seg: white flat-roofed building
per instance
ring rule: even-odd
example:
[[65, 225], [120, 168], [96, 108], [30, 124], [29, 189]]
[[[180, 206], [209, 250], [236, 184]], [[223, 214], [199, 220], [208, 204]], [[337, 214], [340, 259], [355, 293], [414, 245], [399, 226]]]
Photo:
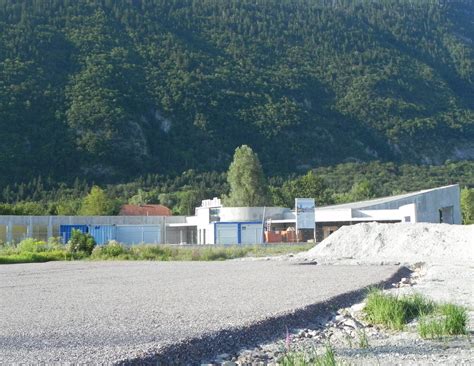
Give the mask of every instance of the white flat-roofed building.
[[[461, 224], [460, 195], [460, 188], [458, 184], [452, 185], [392, 196], [363, 201], [315, 208], [316, 241], [321, 241], [340, 227], [344, 225], [350, 225], [362, 222], [381, 222], [385, 223], [406, 222], [417, 222]], [[218, 199], [209, 200], [203, 201], [203, 206], [196, 208], [196, 216], [186, 217], [186, 224], [170, 224], [170, 226], [185, 226], [196, 230], [196, 244], [252, 244], [264, 242], [264, 231], [279, 233], [294, 230], [296, 219], [295, 212], [289, 208], [277, 207], [224, 207]], [[287, 235], [285, 241], [305, 240], [312, 237], [295, 235], [289, 240]]]

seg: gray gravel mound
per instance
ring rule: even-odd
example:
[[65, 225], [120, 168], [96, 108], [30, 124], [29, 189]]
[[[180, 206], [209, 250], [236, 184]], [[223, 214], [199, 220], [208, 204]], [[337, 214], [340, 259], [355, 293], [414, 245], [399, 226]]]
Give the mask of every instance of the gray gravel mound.
[[398, 262], [412, 264], [417, 262], [438, 263], [472, 263], [474, 259], [474, 225], [460, 225], [413, 223], [383, 224], [376, 223], [363, 223], [355, 225], [342, 227], [322, 242], [307, 252], [297, 255], [298, 260], [318, 260], [323, 262], [356, 260], [360, 263]]

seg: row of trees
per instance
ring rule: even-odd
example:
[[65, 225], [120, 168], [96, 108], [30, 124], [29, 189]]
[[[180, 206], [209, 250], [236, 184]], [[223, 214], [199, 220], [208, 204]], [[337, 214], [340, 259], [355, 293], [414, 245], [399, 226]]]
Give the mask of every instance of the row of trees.
[[[0, 190], [0, 198], [3, 191], [3, 203], [0, 203], [0, 214], [27, 215], [105, 215], [116, 214], [123, 203], [137, 204], [160, 203], [172, 208], [175, 214], [192, 215], [196, 206], [204, 199], [212, 197], [223, 197], [225, 204], [231, 206], [261, 206], [268, 205], [293, 207], [295, 197], [313, 197], [318, 205], [325, 205], [362, 200], [455, 183], [468, 187], [474, 186], [474, 162], [447, 163], [443, 166], [432, 167], [422, 166], [398, 166], [392, 163], [345, 164], [328, 168], [321, 168], [315, 171], [311, 170], [300, 176], [266, 178], [261, 164], [257, 156], [250, 147], [245, 145], [236, 149], [233, 160], [227, 174], [215, 173], [198, 173], [190, 170], [176, 177], [148, 175], [130, 183], [104, 186], [103, 188], [76, 180], [73, 185], [55, 184], [49, 179], [43, 180], [39, 178], [29, 183], [7, 186]], [[462, 196], [463, 212], [472, 212], [473, 189], [465, 188]], [[470, 222], [474, 216], [470, 214], [465, 214], [466, 222]]]
[[[314, 198], [317, 205], [321, 206], [336, 203], [350, 202], [374, 198], [377, 196], [375, 188], [368, 180], [359, 181], [352, 186], [349, 192], [339, 193], [331, 191], [324, 180], [310, 171], [305, 175], [286, 182], [280, 187], [274, 187], [268, 188], [261, 165], [257, 156], [250, 147], [245, 145], [236, 149], [233, 161], [230, 166], [227, 177], [231, 192], [225, 198], [225, 204], [229, 206], [254, 206], [277, 205], [288, 207], [293, 207], [295, 197], [302, 197]], [[463, 188], [461, 194], [461, 205], [463, 224], [474, 224], [474, 188]]]

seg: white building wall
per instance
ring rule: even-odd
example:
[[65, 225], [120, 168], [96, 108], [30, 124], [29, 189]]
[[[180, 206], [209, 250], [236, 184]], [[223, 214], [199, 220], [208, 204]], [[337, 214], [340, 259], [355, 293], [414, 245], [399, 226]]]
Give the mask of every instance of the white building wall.
[[321, 209], [315, 208], [315, 222], [330, 222], [347, 221], [351, 221], [353, 217], [352, 209], [348, 208], [342, 209]]
[[203, 244], [215, 244], [215, 225], [212, 223], [208, 225], [206, 231], [206, 242]]
[[405, 205], [400, 207], [399, 210], [401, 218], [401, 222], [410, 222], [414, 223], [417, 222], [416, 208], [416, 204], [408, 204], [410, 205]]
[[353, 220], [351, 220], [355, 222], [360, 221], [402, 221], [402, 215], [399, 209], [394, 210], [353, 210]]

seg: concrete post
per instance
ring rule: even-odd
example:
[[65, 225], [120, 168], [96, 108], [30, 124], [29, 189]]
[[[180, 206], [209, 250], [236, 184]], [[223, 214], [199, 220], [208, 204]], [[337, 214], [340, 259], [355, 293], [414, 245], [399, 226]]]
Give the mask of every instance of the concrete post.
[[166, 215], [164, 218], [164, 237], [163, 244], [166, 244], [167, 242], [167, 232], [166, 219]]
[[29, 217], [29, 221], [27, 226], [27, 230], [26, 237], [28, 238], [32, 238], [33, 234], [33, 228], [32, 219], [33, 218]]
[[11, 219], [10, 219], [7, 224], [7, 230], [6, 241], [11, 244], [13, 241], [13, 224]]
[[53, 232], [52, 221], [52, 217], [49, 217], [47, 228], [47, 236], [48, 240], [53, 237]]

